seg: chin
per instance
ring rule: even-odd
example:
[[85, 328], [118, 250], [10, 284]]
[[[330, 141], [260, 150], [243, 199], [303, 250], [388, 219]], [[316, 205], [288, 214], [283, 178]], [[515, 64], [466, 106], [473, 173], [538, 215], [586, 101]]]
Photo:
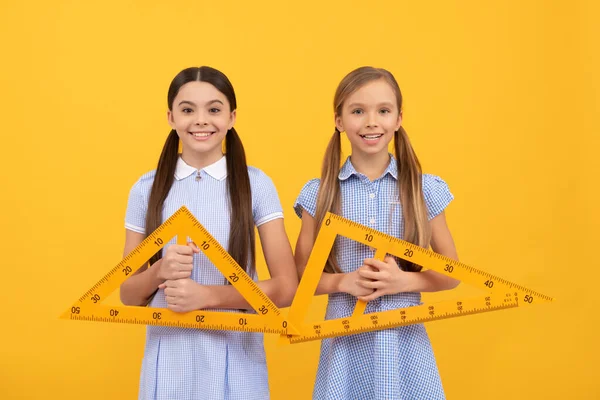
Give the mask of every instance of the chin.
[[366, 154], [371, 155], [378, 155], [382, 153], [388, 153], [388, 148], [386, 145], [385, 147], [371, 148], [373, 147], [366, 148], [362, 148], [361, 151]]

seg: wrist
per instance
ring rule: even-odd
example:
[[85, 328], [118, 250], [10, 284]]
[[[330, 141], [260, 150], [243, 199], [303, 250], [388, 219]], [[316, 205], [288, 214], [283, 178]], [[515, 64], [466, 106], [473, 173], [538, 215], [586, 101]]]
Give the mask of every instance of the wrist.
[[347, 275], [347, 273], [335, 273], [333, 274], [332, 275], [332, 292], [336, 293], [338, 292], [345, 293], [349, 293], [347, 292], [349, 291], [345, 290], [344, 279]]
[[420, 292], [420, 282], [422, 277], [419, 272], [403, 272], [402, 277], [398, 282], [396, 290], [399, 292]]
[[218, 308], [217, 305], [221, 303], [218, 297], [219, 293], [213, 286], [205, 286], [197, 284], [196, 290], [197, 296], [197, 309]]
[[152, 276], [155, 282], [156, 281], [157, 282], [157, 286], [163, 283], [167, 280], [162, 277], [161, 270], [162, 259], [160, 259], [160, 260], [153, 264], [148, 269]]
[[161, 258], [160, 260], [155, 263], [151, 265], [148, 269], [151, 273], [153, 277], [161, 283], [165, 281], [161, 274], [161, 267], [163, 259]]

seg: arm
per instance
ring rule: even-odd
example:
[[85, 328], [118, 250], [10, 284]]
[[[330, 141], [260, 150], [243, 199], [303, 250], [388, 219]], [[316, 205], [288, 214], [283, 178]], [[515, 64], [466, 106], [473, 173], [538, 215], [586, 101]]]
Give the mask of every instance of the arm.
[[[458, 257], [454, 242], [446, 221], [445, 214], [442, 212], [430, 221], [432, 234], [431, 241], [431, 247], [433, 251], [437, 253], [458, 261]], [[419, 278], [414, 280], [414, 287], [412, 291], [419, 292], [432, 292], [452, 289], [458, 286], [460, 281], [431, 270], [426, 270], [419, 274]]]
[[[148, 264], [146, 263], [136, 271], [126, 280], [120, 285], [120, 297], [122, 304], [130, 306], [143, 306], [147, 304], [153, 294], [157, 289], [159, 284], [163, 283], [163, 280], [159, 279], [157, 275], [158, 268], [156, 264], [153, 268], [148, 269]], [[128, 254], [144, 240], [144, 235], [135, 231], [126, 230], [126, 234], [123, 258]], [[161, 259], [157, 264], [163, 260]]]
[[[359, 279], [357, 271], [350, 273], [331, 273], [323, 272], [317, 287], [315, 294], [318, 295], [340, 292], [346, 292], [357, 296], [371, 294], [373, 290], [360, 287], [355, 284]], [[300, 279], [305, 269], [316, 238], [316, 220], [307, 212], [303, 209], [302, 214], [302, 224], [298, 239], [296, 244], [295, 257], [298, 274]]]
[[[361, 297], [362, 301], [370, 301], [383, 295], [404, 292], [433, 292], [454, 289], [460, 282], [443, 274], [430, 270], [419, 272], [407, 272], [400, 269], [392, 257], [387, 257], [384, 261], [373, 259], [364, 260], [366, 266], [359, 269], [360, 280], [359, 285], [376, 290], [372, 295]], [[433, 252], [458, 260], [456, 249], [443, 212], [430, 221], [432, 233], [431, 244]]]
[[[260, 289], [279, 307], [288, 307], [292, 302], [298, 283], [291, 247], [285, 229], [283, 219], [275, 219], [259, 226], [258, 230], [263, 251], [271, 278], [257, 282]], [[239, 292], [232, 286], [206, 286], [206, 305], [202, 308], [218, 308], [251, 309], [251, 307]]]
[[[296, 262], [300, 262], [297, 272], [294, 266], [294, 257], [287, 237], [282, 219], [274, 220], [261, 225], [258, 229], [266, 261], [271, 275], [271, 279], [256, 282], [260, 289], [279, 307], [285, 307], [290, 306], [298, 284], [298, 276], [303, 272], [313, 245], [315, 220], [303, 210], [303, 226], [297, 246]], [[159, 284], [159, 288], [164, 288], [169, 309], [178, 312], [185, 312], [198, 309], [214, 308], [237, 309], [248, 309], [252, 308], [239, 292], [232, 286], [225, 285], [211, 286], [200, 285], [190, 279], [180, 279]], [[371, 294], [374, 290], [362, 288], [356, 284], [359, 278], [358, 271], [346, 274], [330, 274], [324, 273], [316, 294], [332, 293], [342, 291], [358, 296]]]
[[[194, 246], [170, 245], [167, 249], [164, 257], [150, 267], [146, 264], [139, 268], [134, 274], [121, 284], [120, 291], [120, 299], [123, 304], [131, 306], [146, 306], [160, 285], [164, 283], [167, 279], [176, 280], [187, 278], [191, 275], [193, 264], [193, 258], [192, 253], [200, 251]], [[142, 233], [126, 230], [126, 236], [123, 257], [127, 255], [141, 243], [145, 237]]]

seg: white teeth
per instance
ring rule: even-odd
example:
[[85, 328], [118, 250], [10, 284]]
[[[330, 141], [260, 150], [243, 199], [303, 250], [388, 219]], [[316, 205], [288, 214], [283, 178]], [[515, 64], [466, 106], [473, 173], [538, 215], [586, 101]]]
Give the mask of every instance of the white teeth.
[[378, 135], [362, 135], [363, 138], [371, 140], [376, 139], [384, 135], [380, 134]]
[[211, 135], [213, 133], [193, 133], [193, 136], [198, 137], [206, 137]]

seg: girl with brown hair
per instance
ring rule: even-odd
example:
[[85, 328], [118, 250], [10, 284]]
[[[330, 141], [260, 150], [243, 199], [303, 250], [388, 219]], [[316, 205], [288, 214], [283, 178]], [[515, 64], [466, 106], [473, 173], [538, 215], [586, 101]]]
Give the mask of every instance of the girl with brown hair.
[[[184, 204], [245, 271], [256, 280], [255, 258], [255, 226], [258, 232], [271, 279], [258, 282], [258, 287], [280, 307], [290, 306], [298, 282], [291, 248], [284, 228], [282, 208], [275, 188], [270, 178], [261, 170], [247, 165], [243, 145], [234, 127], [237, 105], [233, 87], [227, 77], [217, 69], [205, 67], [183, 69], [171, 82], [168, 93], [168, 121], [172, 129], [168, 136], [156, 169], [141, 176], [131, 188], [125, 220], [126, 234], [124, 254], [128, 254]], [[269, 399], [269, 388], [262, 334], [258, 333], [148, 326], [141, 371], [139, 399], [227, 399]], [[254, 312], [249, 305], [211, 262], [193, 243], [178, 246], [173, 239], [144, 266], [121, 285], [121, 300], [125, 305], [165, 307], [178, 313], [207, 308], [222, 311], [244, 309]]]

